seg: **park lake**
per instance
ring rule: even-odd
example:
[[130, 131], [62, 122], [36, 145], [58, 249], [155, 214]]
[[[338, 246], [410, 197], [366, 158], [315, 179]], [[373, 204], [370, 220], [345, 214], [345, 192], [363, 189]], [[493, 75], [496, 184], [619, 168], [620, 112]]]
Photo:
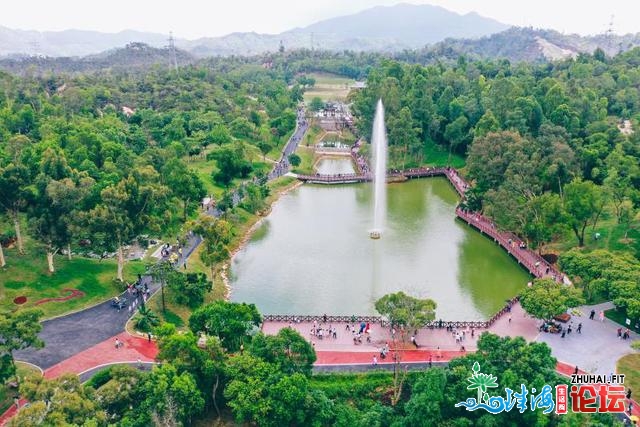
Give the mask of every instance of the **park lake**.
[[[517, 295], [530, 279], [529, 275], [494, 242], [454, 218], [458, 196], [445, 178], [429, 178], [388, 185], [388, 217], [382, 240], [372, 240], [367, 236], [372, 224], [372, 189], [370, 184], [328, 185], [303, 185], [282, 196], [256, 230], [248, 242], [231, 260], [231, 300], [253, 303], [265, 314], [307, 314], [358, 315], [375, 314], [374, 301], [389, 292], [403, 291], [413, 296], [434, 299], [437, 304], [436, 317], [445, 320], [486, 320], [505, 305], [505, 301]], [[322, 159], [316, 168], [323, 173], [352, 173], [349, 159]]]

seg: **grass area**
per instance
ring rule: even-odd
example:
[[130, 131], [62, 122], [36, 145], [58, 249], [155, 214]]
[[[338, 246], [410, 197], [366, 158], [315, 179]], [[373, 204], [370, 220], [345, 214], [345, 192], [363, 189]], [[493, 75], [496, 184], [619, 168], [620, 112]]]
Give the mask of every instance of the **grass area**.
[[462, 169], [465, 165], [465, 160], [462, 156], [455, 154], [449, 155], [448, 149], [432, 142], [425, 144], [424, 153], [424, 164], [428, 166], [439, 167], [449, 165], [457, 169]]
[[[584, 250], [589, 251], [597, 249], [603, 249], [615, 252], [625, 251], [630, 252], [640, 258], [640, 230], [637, 228], [629, 230], [626, 241], [624, 238], [625, 231], [623, 226], [618, 224], [612, 206], [608, 206], [603, 212], [595, 228], [588, 227], [585, 234], [585, 243]], [[566, 251], [577, 246], [577, 240], [573, 232], [567, 231], [560, 240], [548, 246], [548, 248], [556, 252], [561, 252]], [[599, 238], [596, 239], [596, 233], [599, 233]]]
[[215, 160], [208, 161], [205, 156], [197, 159], [187, 160], [186, 163], [189, 168], [195, 171], [203, 183], [207, 193], [217, 199], [221, 197], [224, 191], [224, 188], [216, 184], [213, 180], [212, 173], [218, 171]]
[[292, 168], [292, 172], [300, 174], [313, 174], [314, 170], [313, 166], [315, 162], [315, 149], [310, 147], [303, 146], [299, 146], [296, 151], [296, 154], [301, 157], [301, 162], [298, 167]]
[[[15, 389], [12, 388], [5, 384], [0, 387], [0, 414], [4, 413], [14, 402], [13, 400], [16, 394]], [[17, 373], [21, 381], [25, 378], [29, 376], [35, 376], [33, 375], [41, 376], [42, 372], [38, 369], [32, 365], [21, 362], [16, 362], [17, 369]]]
[[346, 98], [350, 90], [350, 86], [355, 83], [355, 80], [341, 76], [327, 73], [313, 73], [308, 75], [316, 80], [315, 86], [305, 92], [304, 97], [304, 101], [308, 103], [315, 97], [319, 97], [324, 101], [344, 101]]
[[634, 391], [635, 400], [637, 397], [636, 393], [640, 390], [640, 354], [636, 353], [634, 354], [630, 354], [623, 357], [617, 362], [617, 373], [621, 374], [625, 374], [625, 378], [624, 385]]
[[[8, 311], [35, 306], [35, 302], [45, 298], [54, 298], [67, 295], [64, 288], [77, 289], [85, 293], [83, 297], [75, 298], [62, 302], [49, 302], [36, 306], [43, 311], [46, 318], [81, 309], [109, 298], [122, 291], [123, 285], [115, 280], [117, 265], [116, 260], [104, 260], [100, 261], [86, 258], [74, 257], [70, 260], [62, 256], [55, 256], [56, 273], [48, 274], [45, 255], [35, 248], [27, 240], [26, 255], [19, 256], [16, 249], [4, 249], [8, 265], [0, 271], [0, 310]], [[138, 273], [145, 272], [144, 262], [132, 261], [125, 264], [125, 280], [133, 281]], [[19, 296], [27, 296], [27, 302], [22, 305], [13, 304], [13, 299]]]
[[637, 319], [634, 323], [635, 319], [631, 319], [631, 325], [627, 325], [626, 322], [627, 317], [624, 311], [613, 308], [605, 311], [605, 317], [606, 317], [624, 328], [628, 328], [636, 332], [640, 333], [640, 328], [636, 327], [637, 322], [638, 323]]

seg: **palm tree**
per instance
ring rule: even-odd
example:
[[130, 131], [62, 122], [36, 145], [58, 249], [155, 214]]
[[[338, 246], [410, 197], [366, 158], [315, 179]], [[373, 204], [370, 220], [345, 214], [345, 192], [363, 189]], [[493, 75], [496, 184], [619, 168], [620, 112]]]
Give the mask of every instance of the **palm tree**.
[[152, 310], [145, 306], [140, 306], [138, 314], [136, 318], [136, 328], [144, 332], [150, 332], [152, 328], [159, 324], [159, 318]]

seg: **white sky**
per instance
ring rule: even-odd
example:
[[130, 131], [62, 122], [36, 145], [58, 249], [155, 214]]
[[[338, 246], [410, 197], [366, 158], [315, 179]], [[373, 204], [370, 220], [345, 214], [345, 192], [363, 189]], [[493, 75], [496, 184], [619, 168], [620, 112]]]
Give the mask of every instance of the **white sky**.
[[507, 24], [548, 28], [569, 33], [592, 34], [605, 32], [613, 15], [614, 31], [619, 34], [640, 32], [640, 1], [636, 0], [415, 0], [186, 0], [173, 1], [165, 0], [3, 0], [0, 6], [0, 26], [22, 29], [47, 30], [80, 29], [114, 32], [126, 29], [166, 33], [172, 30], [176, 37], [190, 39], [207, 36], [218, 36], [234, 32], [254, 31], [261, 33], [277, 33], [296, 27], [302, 27], [323, 19], [352, 13], [378, 5], [389, 5], [399, 3], [425, 3], [438, 5], [459, 13], [474, 11]]

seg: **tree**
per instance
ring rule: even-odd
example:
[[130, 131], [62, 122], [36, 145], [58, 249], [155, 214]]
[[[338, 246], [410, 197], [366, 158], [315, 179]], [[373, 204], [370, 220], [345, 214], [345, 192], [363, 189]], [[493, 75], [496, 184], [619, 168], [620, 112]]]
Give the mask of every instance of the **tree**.
[[101, 407], [95, 396], [94, 390], [90, 387], [84, 386], [76, 374], [66, 374], [53, 380], [48, 380], [40, 376], [34, 376], [25, 381], [23, 389], [24, 397], [30, 401], [30, 405], [21, 409], [15, 417], [9, 422], [9, 426], [40, 425], [68, 425], [107, 426], [107, 414]]
[[563, 204], [569, 226], [573, 231], [578, 241], [580, 247], [584, 246], [584, 239], [585, 231], [588, 225], [595, 225], [602, 210], [604, 205], [604, 201], [600, 191], [593, 182], [576, 179], [565, 186]]
[[19, 254], [24, 254], [24, 245], [21, 231], [19, 214], [27, 207], [27, 201], [32, 198], [30, 185], [31, 183], [31, 174], [27, 167], [20, 164], [9, 163], [8, 165], [0, 168], [0, 206], [3, 210], [13, 221], [16, 235], [18, 250]]
[[[545, 384], [556, 384], [562, 381], [555, 372], [556, 364], [556, 359], [552, 357], [550, 348], [544, 343], [528, 343], [521, 337], [501, 337], [485, 332], [480, 337], [477, 344], [478, 348], [475, 353], [470, 353], [463, 357], [452, 360], [446, 372], [445, 398], [440, 408], [445, 419], [463, 416], [471, 421], [476, 421], [476, 417], [482, 415], [477, 411], [473, 413], [454, 407], [455, 403], [463, 401], [470, 397], [469, 378], [473, 372], [473, 367], [477, 362], [482, 372], [496, 376], [500, 391], [505, 387], [518, 392], [523, 384], [530, 390], [541, 390]], [[535, 425], [540, 412], [527, 411], [523, 414], [513, 410], [500, 416], [500, 425]], [[492, 425], [478, 423], [476, 425]]]
[[[11, 368], [2, 370], [3, 375], [15, 375], [16, 369], [13, 352], [17, 350], [22, 350], [30, 347], [41, 348], [45, 345], [38, 337], [38, 333], [42, 330], [42, 326], [39, 322], [43, 312], [39, 310], [29, 309], [31, 310], [23, 310], [9, 314], [0, 314], [0, 355], [3, 359], [7, 358], [10, 364]], [[19, 379], [16, 375], [16, 381], [19, 387]], [[3, 381], [8, 378], [0, 378]]]
[[160, 262], [154, 263], [148, 266], [147, 271], [150, 276], [156, 281], [160, 283], [161, 287], [161, 296], [162, 308], [163, 312], [166, 312], [166, 308], [165, 293], [164, 289], [170, 277], [177, 273], [170, 261], [166, 260], [161, 260]]
[[74, 234], [74, 230], [79, 228], [79, 213], [86, 204], [82, 203], [90, 196], [95, 184], [93, 179], [84, 175], [63, 177], [62, 179], [55, 179], [42, 173], [35, 179], [36, 196], [31, 208], [28, 213], [30, 229], [45, 245], [49, 273], [54, 273], [54, 255], [62, 248], [66, 247], [70, 259], [71, 255], [71, 242]]
[[216, 125], [207, 136], [206, 141], [221, 146], [230, 143], [232, 139], [231, 135], [228, 130], [224, 125]]
[[[435, 318], [435, 312], [436, 304], [433, 300], [427, 299], [418, 299], [405, 294], [401, 292], [388, 294], [379, 299], [375, 303], [375, 307], [378, 312], [389, 319], [392, 328], [400, 327], [400, 334], [403, 344], [406, 340], [407, 330], [411, 331], [419, 329]], [[391, 398], [392, 405], [396, 405], [399, 401], [401, 397], [404, 383], [407, 373], [406, 366], [404, 370], [400, 369], [401, 357], [396, 352], [393, 380], [393, 394]], [[394, 348], [396, 338], [394, 334]]]
[[572, 286], [568, 286], [554, 281], [550, 279], [535, 279], [532, 286], [527, 288], [521, 293], [520, 302], [524, 310], [529, 314], [536, 318], [544, 320], [549, 320], [558, 315], [566, 312], [569, 308], [578, 306], [584, 302], [580, 291]]
[[196, 334], [202, 333], [219, 338], [223, 346], [230, 352], [234, 352], [238, 350], [243, 342], [248, 342], [251, 338], [251, 334], [259, 327], [262, 322], [262, 318], [254, 304], [238, 303], [232, 303], [224, 301], [216, 301], [199, 308], [193, 312], [189, 319], [189, 328]]
[[309, 104], [309, 110], [313, 112], [321, 111], [324, 107], [324, 103], [321, 98], [316, 96], [312, 98]]
[[301, 163], [301, 159], [300, 156], [294, 153], [293, 153], [287, 157], [290, 164], [294, 167], [298, 167]]
[[211, 291], [213, 285], [205, 273], [189, 273], [185, 274], [174, 270], [168, 277], [168, 286], [173, 291], [173, 295], [176, 301], [180, 304], [195, 308], [203, 303], [205, 294]]
[[142, 383], [145, 374], [136, 368], [126, 365], [114, 365], [99, 375], [95, 375], [90, 379], [88, 384], [95, 388], [95, 401], [99, 403], [101, 408], [105, 411], [111, 422], [119, 422], [130, 408], [138, 404], [138, 400]]
[[230, 379], [224, 393], [230, 407], [239, 423], [254, 423], [259, 426], [271, 427], [293, 425], [311, 425], [316, 415], [316, 402], [322, 400], [320, 396], [311, 393], [309, 381], [304, 375], [297, 373], [290, 375], [285, 375], [278, 370], [277, 366], [250, 355], [240, 355], [229, 360], [226, 369], [227, 375]]
[[156, 359], [171, 363], [180, 372], [189, 372], [196, 380], [199, 389], [205, 392], [210, 391], [210, 397], [219, 416], [220, 412], [218, 408], [218, 391], [222, 377], [226, 355], [217, 337], [208, 337], [204, 343], [192, 332], [177, 333], [174, 325], [166, 324], [156, 330], [158, 337], [158, 344], [160, 351]]
[[158, 316], [147, 306], [141, 305], [138, 309], [138, 313], [135, 319], [135, 324], [137, 329], [143, 332], [149, 332], [156, 326], [160, 323]]
[[266, 159], [266, 155], [273, 149], [273, 145], [267, 141], [263, 140], [258, 143], [258, 147], [263, 157], [263, 163]]
[[404, 292], [396, 292], [398, 293], [388, 294], [382, 297], [375, 302], [375, 309], [382, 315], [388, 318], [392, 326], [397, 327], [402, 327], [412, 331], [423, 327], [435, 318], [435, 310], [437, 305], [433, 300], [427, 299], [418, 299], [405, 294]]
[[228, 245], [233, 235], [232, 225], [224, 219], [218, 219], [208, 216], [203, 216], [194, 224], [193, 231], [204, 239], [200, 257], [204, 264], [210, 267], [210, 278], [213, 282], [215, 275], [215, 268], [216, 264], [228, 258], [229, 252]]
[[138, 404], [135, 410], [129, 411], [122, 421], [121, 425], [135, 425], [139, 426], [152, 425], [189, 425], [193, 417], [199, 415], [204, 409], [204, 399], [193, 376], [187, 372], [178, 373], [177, 369], [168, 362], [158, 367], [154, 367], [150, 374], [144, 378], [140, 391]]
[[158, 231], [163, 220], [168, 192], [166, 187], [158, 184], [158, 174], [150, 165], [135, 170], [129, 175], [118, 182], [103, 189], [100, 194], [101, 203], [82, 216], [92, 234], [92, 241], [99, 247], [117, 252], [117, 279], [122, 282], [125, 258], [123, 246], [129, 243], [144, 231]]
[[307, 376], [311, 375], [313, 364], [316, 360], [316, 355], [313, 347], [296, 331], [290, 328], [283, 328], [275, 335], [267, 335], [260, 333], [253, 337], [249, 351], [253, 355], [273, 364], [277, 365], [280, 371], [288, 375], [295, 373], [301, 373]]
[[215, 182], [227, 187], [235, 177], [247, 178], [252, 169], [252, 164], [245, 159], [244, 147], [240, 143], [236, 148], [224, 147], [212, 153], [212, 157], [216, 160], [217, 164], [219, 170], [212, 175]]
[[187, 167], [181, 160], [175, 158], [168, 161], [164, 168], [162, 173], [164, 180], [174, 197], [182, 201], [183, 207], [183, 221], [186, 221], [189, 209], [196, 207], [207, 193], [202, 182], [198, 175]]

